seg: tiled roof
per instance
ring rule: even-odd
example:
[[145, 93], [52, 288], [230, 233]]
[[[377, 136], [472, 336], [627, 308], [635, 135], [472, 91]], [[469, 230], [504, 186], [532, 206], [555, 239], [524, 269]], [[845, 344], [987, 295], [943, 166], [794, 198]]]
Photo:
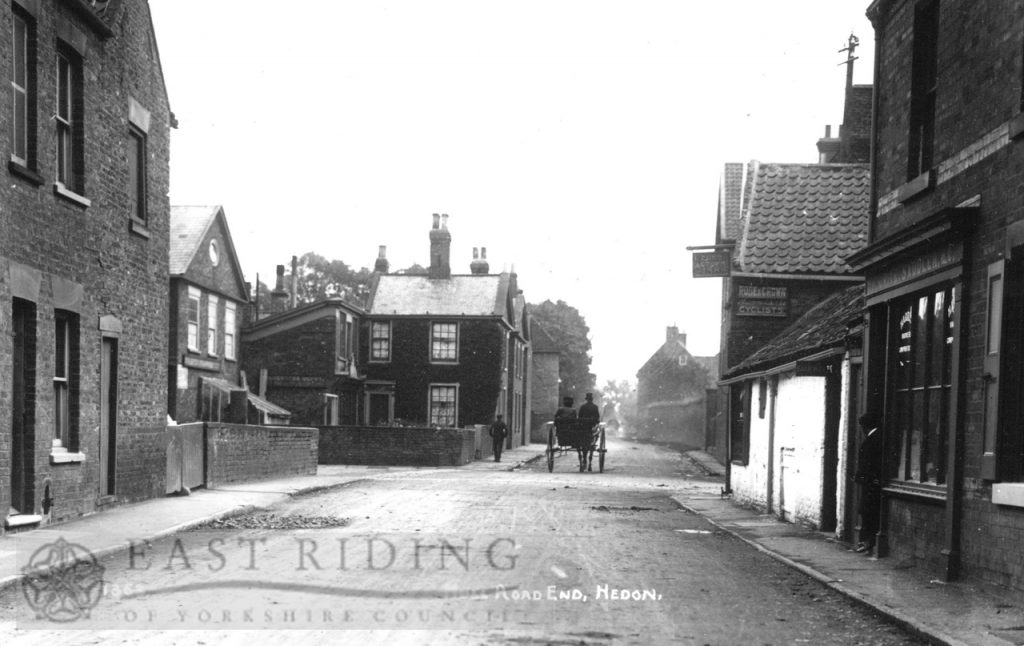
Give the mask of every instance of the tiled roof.
[[384, 315], [506, 316], [506, 294], [509, 282], [507, 274], [491, 275], [453, 275], [447, 279], [432, 279], [427, 276], [415, 275], [388, 274], [379, 276], [368, 307], [370, 314]]
[[172, 206], [170, 217], [170, 247], [169, 254], [171, 275], [183, 275], [187, 269], [221, 207], [215, 206]]
[[740, 271], [762, 273], [827, 274], [847, 274], [851, 271], [843, 258], [866, 244], [869, 192], [869, 166], [861, 164], [768, 164], [755, 162], [747, 182], [743, 226], [737, 260]]
[[740, 232], [740, 220], [744, 182], [744, 163], [726, 163], [722, 174], [719, 201], [718, 230], [717, 240], [737, 240]]
[[726, 377], [732, 377], [786, 363], [817, 352], [840, 346], [844, 343], [851, 323], [860, 320], [864, 307], [864, 285], [857, 284], [838, 291], [810, 310], [781, 333], [729, 371]]

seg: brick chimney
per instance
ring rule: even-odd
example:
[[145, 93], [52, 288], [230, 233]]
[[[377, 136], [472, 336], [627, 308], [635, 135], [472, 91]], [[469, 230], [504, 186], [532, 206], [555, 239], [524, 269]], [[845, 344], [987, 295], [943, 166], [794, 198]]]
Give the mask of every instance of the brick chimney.
[[379, 250], [378, 257], [375, 262], [374, 271], [383, 274], [387, 274], [389, 269], [389, 262], [386, 257], [386, 245], [380, 245]]
[[447, 279], [451, 277], [450, 262], [450, 256], [451, 236], [447, 228], [448, 214], [439, 215], [435, 213], [433, 217], [433, 226], [429, 234], [431, 246], [430, 256], [429, 279]]
[[680, 333], [678, 327], [673, 325], [666, 328], [666, 343], [672, 343], [678, 341], [685, 347], [686, 343], [686, 333]]
[[489, 264], [486, 259], [486, 248], [481, 246], [478, 250], [475, 246], [473, 249], [473, 259], [470, 266], [471, 273], [475, 275], [485, 275], [489, 273]]
[[817, 141], [817, 146], [819, 157], [819, 163], [823, 164], [830, 163], [835, 163], [839, 161], [841, 139], [837, 137], [833, 138], [831, 135], [831, 125], [825, 125], [825, 136]]
[[288, 291], [284, 287], [284, 277], [285, 265], [277, 265], [276, 270], [276, 282], [275, 287], [271, 293], [271, 313], [274, 314], [280, 313], [285, 311], [289, 295]]

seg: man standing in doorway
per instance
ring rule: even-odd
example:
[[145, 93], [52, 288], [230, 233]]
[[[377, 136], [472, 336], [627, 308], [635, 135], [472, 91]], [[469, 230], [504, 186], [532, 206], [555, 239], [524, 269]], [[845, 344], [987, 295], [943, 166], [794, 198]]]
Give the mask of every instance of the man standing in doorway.
[[876, 413], [869, 412], [861, 416], [858, 421], [865, 434], [859, 450], [855, 480], [860, 486], [860, 500], [859, 511], [861, 519], [860, 523], [859, 542], [856, 548], [856, 552], [870, 554], [875, 546], [876, 536], [879, 530], [879, 519], [881, 499], [881, 485], [882, 437], [879, 428], [882, 418]]
[[500, 462], [501, 454], [507, 434], [507, 426], [503, 420], [503, 415], [499, 414], [489, 428], [489, 434], [492, 439], [492, 444], [494, 459], [495, 462]]

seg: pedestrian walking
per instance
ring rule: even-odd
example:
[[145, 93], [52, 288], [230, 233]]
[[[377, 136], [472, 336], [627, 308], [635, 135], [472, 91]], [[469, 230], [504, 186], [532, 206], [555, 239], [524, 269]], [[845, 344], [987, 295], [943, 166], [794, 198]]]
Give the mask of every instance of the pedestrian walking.
[[866, 433], [858, 452], [857, 468], [854, 479], [860, 486], [860, 497], [859, 512], [861, 517], [859, 535], [859, 542], [856, 548], [856, 552], [870, 554], [874, 548], [879, 527], [879, 519], [881, 500], [881, 488], [882, 436], [880, 430], [881, 417], [876, 413], [868, 412], [857, 419], [861, 427]]
[[503, 420], [503, 415], [499, 414], [489, 428], [489, 434], [492, 439], [492, 444], [494, 459], [495, 462], [500, 462], [502, 450], [504, 447], [505, 439], [508, 433], [507, 426]]

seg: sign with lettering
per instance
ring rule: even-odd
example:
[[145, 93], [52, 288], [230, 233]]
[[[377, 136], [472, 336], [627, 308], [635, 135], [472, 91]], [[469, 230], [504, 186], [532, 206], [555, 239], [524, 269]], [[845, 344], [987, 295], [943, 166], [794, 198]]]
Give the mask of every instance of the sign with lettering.
[[324, 388], [324, 379], [319, 377], [307, 376], [281, 375], [268, 376], [268, 386], [288, 388]]
[[776, 317], [783, 318], [788, 317], [788, 288], [780, 286], [752, 285], [738, 285], [735, 309], [736, 315], [741, 316], [766, 317]]
[[704, 253], [693, 253], [693, 278], [708, 277], [726, 277], [730, 276], [731, 264], [731, 251], [716, 251]]
[[963, 259], [963, 244], [960, 240], [946, 244], [939, 245], [914, 257], [908, 261], [895, 264], [881, 271], [870, 274], [866, 281], [866, 293], [869, 297], [901, 285], [959, 265]]

